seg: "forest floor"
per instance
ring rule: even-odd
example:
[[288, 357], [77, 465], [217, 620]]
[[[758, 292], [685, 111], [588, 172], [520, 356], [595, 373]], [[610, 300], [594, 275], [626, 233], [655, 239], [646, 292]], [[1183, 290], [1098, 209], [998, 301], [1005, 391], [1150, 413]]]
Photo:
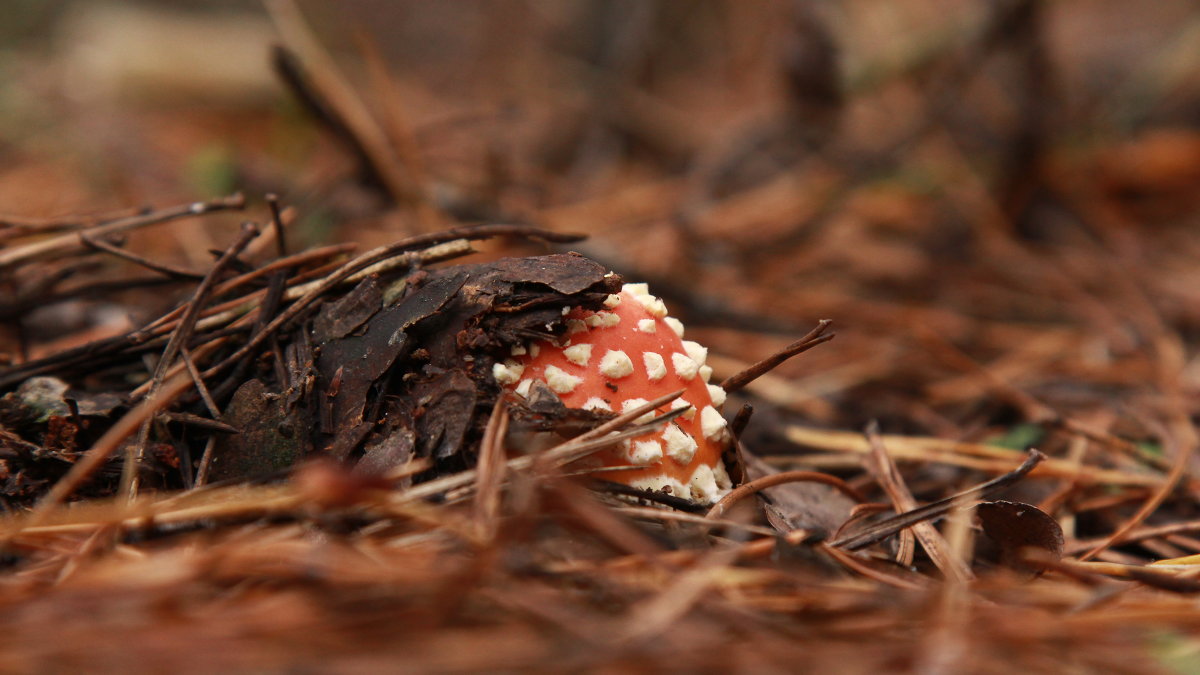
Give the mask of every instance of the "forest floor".
[[[0, 506], [0, 671], [296, 672], [456, 671], [967, 672], [1197, 672], [1200, 668], [1200, 264], [1200, 14], [1188, 3], [913, 2], [753, 3], [586, 2], [473, 5], [349, 2], [340, 8], [282, 1], [206, 10], [81, 3], [61, 12], [13, 14], [37, 38], [0, 37]], [[583, 482], [570, 470], [582, 442], [524, 455], [494, 435], [508, 414], [487, 385], [477, 389], [452, 444], [447, 429], [386, 421], [415, 396], [404, 374], [330, 370], [309, 341], [355, 311], [362, 293], [393, 299], [462, 266], [570, 250], [653, 290], [708, 351], [714, 380], [729, 383], [827, 321], [833, 337], [731, 391], [723, 411], [738, 436], [731, 467], [746, 487], [716, 509]], [[344, 388], [366, 398], [367, 427], [296, 413]], [[421, 332], [415, 351], [441, 354], [459, 326]], [[314, 427], [342, 443], [308, 439]]]

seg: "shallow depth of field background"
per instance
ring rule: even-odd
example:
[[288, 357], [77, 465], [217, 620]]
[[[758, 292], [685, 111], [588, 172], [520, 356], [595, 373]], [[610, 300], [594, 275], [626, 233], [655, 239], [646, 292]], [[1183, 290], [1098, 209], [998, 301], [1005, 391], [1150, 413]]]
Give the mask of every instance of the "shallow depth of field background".
[[[1106, 397], [1142, 375], [1149, 335], [1163, 327], [1194, 334], [1198, 321], [1197, 177], [1200, 173], [1200, 15], [1189, 2], [879, 2], [356, 2], [336, 3], [178, 2], [12, 2], [0, 33], [0, 213], [37, 218], [176, 203], [241, 190], [254, 204], [271, 191], [299, 210], [294, 245], [352, 241], [366, 247], [457, 222], [525, 222], [593, 235], [581, 249], [631, 278], [649, 280], [721, 355], [743, 360], [761, 357], [822, 318], [834, 319], [842, 336], [781, 373], [802, 379], [778, 403], [814, 422], [853, 428], [874, 417], [902, 430], [962, 437], [998, 420], [993, 382], [964, 374], [962, 360], [997, 364], [1007, 382], [1055, 406], [1112, 406], [1079, 393], [1078, 375], [1103, 374]], [[315, 123], [270, 71], [269, 46], [281, 42], [332, 73], [379, 133], [392, 175], [371, 175], [337, 137]], [[199, 266], [229, 236], [241, 215], [132, 234], [129, 246], [145, 254]], [[28, 326], [35, 341], [61, 330], [62, 310]], [[1188, 369], [1188, 387], [1197, 385], [1199, 366]], [[163, 311], [150, 305], [133, 325]]]
[[[789, 333], [828, 317], [843, 328], [843, 339], [809, 358], [805, 372], [824, 372], [792, 406], [832, 422], [849, 413], [828, 408], [829, 394], [870, 383], [884, 361], [922, 357], [905, 346], [924, 332], [954, 341], [980, 339], [988, 326], [1040, 324], [1075, 333], [1068, 357], [1083, 364], [1105, 362], [1137, 348], [1113, 301], [1113, 276], [1143, 264], [1154, 271], [1140, 291], [1195, 324], [1196, 179], [1200, 164], [1200, 17], [1190, 3], [1064, 2], [489, 2], [359, 2], [273, 4], [274, 20], [259, 2], [12, 2], [0, 33], [0, 212], [32, 218], [165, 204], [242, 190], [252, 201], [271, 191], [301, 211], [295, 243], [359, 242], [365, 247], [457, 221], [525, 221], [594, 236], [582, 249], [630, 277], [650, 280], [733, 354], [750, 347], [735, 334], [749, 313], [771, 332]], [[390, 195], [286, 93], [267, 63], [282, 26], [284, 43], [327, 58], [390, 140], [407, 197]], [[181, 261], [202, 263], [224, 234], [210, 221], [173, 229], [171, 235], [134, 234], [134, 250]], [[969, 352], [985, 361], [1029, 344], [1013, 335]], [[854, 423], [883, 414], [881, 397], [856, 397]]]

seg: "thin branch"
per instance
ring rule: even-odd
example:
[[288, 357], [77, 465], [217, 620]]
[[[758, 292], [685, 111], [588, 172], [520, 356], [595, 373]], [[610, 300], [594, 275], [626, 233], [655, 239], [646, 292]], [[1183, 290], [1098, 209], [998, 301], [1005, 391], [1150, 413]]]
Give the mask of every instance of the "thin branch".
[[797, 482], [812, 482], [824, 484], [832, 487], [853, 500], [860, 503], [867, 501], [864, 495], [841, 479], [829, 474], [809, 471], [787, 471], [766, 475], [737, 487], [712, 506], [706, 513], [706, 518], [719, 518], [725, 514], [733, 504], [749, 496], [775, 486]]
[[953, 508], [957, 500], [978, 500], [1019, 481], [1044, 459], [1046, 455], [1032, 448], [1026, 460], [1013, 471], [959, 493], [894, 516], [872, 526], [861, 532], [835, 539], [829, 545], [849, 550], [858, 550], [883, 540], [916, 523], [940, 517]]
[[474, 518], [477, 530], [477, 536], [484, 541], [490, 541], [495, 535], [495, 522], [499, 511], [501, 490], [505, 478], [504, 449], [504, 442], [508, 426], [509, 416], [503, 397], [498, 397], [488, 420], [480, 446], [476, 473]]
[[799, 340], [787, 346], [778, 352], [754, 364], [742, 371], [725, 379], [720, 385], [725, 391], [730, 393], [740, 390], [754, 380], [772, 370], [787, 360], [818, 345], [829, 341], [834, 338], [835, 334], [823, 335], [824, 331], [833, 321], [824, 319], [819, 321], [817, 327]]
[[217, 439], [216, 435], [212, 435], [207, 440], [196, 474], [194, 485], [194, 489], [198, 489], [205, 486], [208, 480], [208, 475], [211, 469], [211, 465], [213, 460], [215, 446]]
[[[153, 396], [173, 365], [180, 349], [190, 340], [197, 320], [220, 274], [260, 232], [253, 223], [245, 223], [239, 236], [226, 250], [201, 281], [171, 337], [163, 351], [151, 382], [149, 396]], [[122, 492], [132, 499], [136, 497], [139, 485], [138, 469], [143, 458], [151, 421], [148, 417], [139, 431], [137, 442], [128, 451], [122, 478]]]
[[245, 207], [245, 198], [240, 193], [204, 202], [199, 202], [163, 209], [102, 224], [75, 232], [61, 235], [15, 248], [0, 250], [0, 271], [47, 257], [59, 256], [88, 249], [85, 237], [97, 238], [115, 233], [162, 223], [181, 218], [192, 217], [225, 210], [239, 210]]
[[134, 263], [138, 265], [175, 279], [183, 279], [198, 280], [202, 279], [204, 275], [181, 268], [154, 261], [109, 243], [85, 232], [79, 235], [80, 239], [88, 246]]
[[27, 236], [47, 234], [69, 230], [78, 230], [93, 227], [120, 219], [137, 215], [140, 210], [136, 208], [125, 208], [111, 213], [91, 215], [68, 215], [53, 217], [34, 217], [6, 214], [0, 214], [0, 241]]
[[271, 213], [271, 225], [275, 235], [276, 251], [278, 259], [282, 259], [286, 257], [288, 248], [286, 242], [284, 225], [281, 208], [279, 202], [278, 196], [272, 193], [265, 196]]
[[219, 407], [213, 399], [194, 362], [191, 357], [190, 352], [185, 346], [180, 349], [180, 355], [181, 359], [188, 370], [199, 393], [209, 412], [213, 419], [219, 419], [222, 415]]

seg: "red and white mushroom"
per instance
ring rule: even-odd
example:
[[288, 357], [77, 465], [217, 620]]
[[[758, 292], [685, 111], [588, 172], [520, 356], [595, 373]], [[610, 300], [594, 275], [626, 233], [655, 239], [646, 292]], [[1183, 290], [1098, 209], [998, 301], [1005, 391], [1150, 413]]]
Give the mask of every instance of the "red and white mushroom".
[[567, 332], [557, 340], [545, 340], [514, 349], [513, 358], [494, 365], [493, 374], [500, 385], [526, 397], [534, 380], [543, 381], [568, 407], [623, 412], [680, 389], [686, 390], [671, 406], [689, 408], [659, 431], [639, 436], [592, 457], [607, 470], [597, 476], [642, 489], [660, 491], [709, 504], [729, 490], [732, 484], [720, 458], [729, 438], [726, 422], [719, 410], [725, 399], [724, 389], [709, 383], [711, 368], [705, 364], [707, 349], [694, 342], [683, 340], [683, 325], [668, 315], [662, 300], [649, 294], [646, 284], [625, 284], [619, 294], [609, 295], [601, 312], [576, 309], [566, 314]]

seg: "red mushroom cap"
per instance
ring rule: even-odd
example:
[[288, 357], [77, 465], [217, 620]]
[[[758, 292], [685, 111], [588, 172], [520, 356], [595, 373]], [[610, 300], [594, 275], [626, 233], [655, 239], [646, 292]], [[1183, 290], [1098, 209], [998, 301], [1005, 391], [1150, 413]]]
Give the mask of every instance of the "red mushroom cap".
[[682, 388], [686, 391], [671, 406], [691, 408], [666, 425], [665, 429], [628, 440], [593, 456], [594, 467], [629, 467], [629, 470], [606, 470], [597, 476], [639, 488], [666, 492], [705, 503], [714, 501], [732, 486], [720, 456], [728, 443], [727, 423], [718, 410], [726, 395], [719, 386], [708, 384], [712, 369], [705, 364], [707, 350], [694, 342], [682, 340], [683, 324], [668, 315], [661, 300], [649, 294], [646, 284], [625, 284], [620, 294], [609, 296], [602, 311], [574, 310], [566, 314], [568, 330], [558, 341], [540, 341], [515, 350], [513, 359], [495, 365], [494, 374], [501, 385], [525, 396], [534, 380], [543, 380], [567, 407], [622, 412]]

